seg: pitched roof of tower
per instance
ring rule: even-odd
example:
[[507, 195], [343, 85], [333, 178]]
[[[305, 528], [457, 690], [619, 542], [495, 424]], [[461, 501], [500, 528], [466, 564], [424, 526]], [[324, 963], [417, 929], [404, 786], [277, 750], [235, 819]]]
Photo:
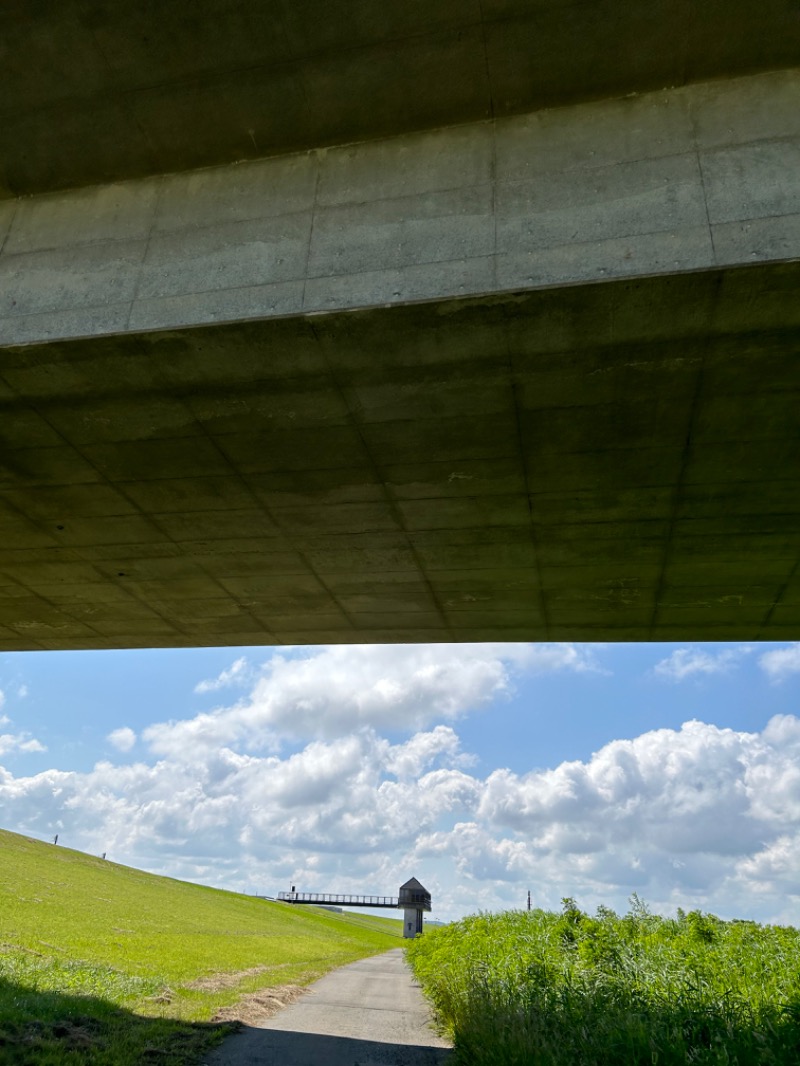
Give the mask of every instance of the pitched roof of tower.
[[418, 889], [423, 891], [427, 891], [421, 883], [415, 878], [413, 877], [404, 884], [400, 886], [401, 890], [406, 889]]

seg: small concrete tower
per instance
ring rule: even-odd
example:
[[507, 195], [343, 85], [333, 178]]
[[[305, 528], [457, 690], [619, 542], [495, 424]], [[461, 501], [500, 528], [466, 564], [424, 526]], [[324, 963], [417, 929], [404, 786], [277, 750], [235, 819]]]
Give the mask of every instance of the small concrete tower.
[[423, 932], [423, 911], [431, 911], [431, 895], [416, 878], [412, 878], [400, 887], [398, 907], [404, 909], [404, 919], [403, 934], [404, 938], [411, 938]]

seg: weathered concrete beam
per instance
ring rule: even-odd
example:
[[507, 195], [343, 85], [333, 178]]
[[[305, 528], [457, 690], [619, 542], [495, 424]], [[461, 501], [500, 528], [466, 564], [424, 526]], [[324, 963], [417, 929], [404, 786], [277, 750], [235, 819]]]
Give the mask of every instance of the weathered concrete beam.
[[3, 76], [0, 98], [0, 194], [21, 195], [191, 168], [465, 122], [700, 81], [795, 66], [800, 52], [800, 21], [795, 0], [394, 0], [388, 5], [369, 0], [175, 0], [124, 4], [116, 0], [5, 0], [0, 48]]
[[800, 71], [793, 70], [553, 110], [338, 148], [0, 203], [0, 345], [384, 304], [624, 277], [671, 273], [800, 256]]

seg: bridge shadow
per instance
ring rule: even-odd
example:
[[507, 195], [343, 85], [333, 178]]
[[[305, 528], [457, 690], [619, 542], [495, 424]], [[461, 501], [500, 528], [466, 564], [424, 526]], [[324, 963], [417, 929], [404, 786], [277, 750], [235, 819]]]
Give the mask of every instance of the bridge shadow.
[[206, 1066], [254, 1066], [271, 1063], [287, 1066], [441, 1066], [450, 1061], [453, 1051], [449, 1048], [394, 1043], [301, 1032], [246, 1027], [205, 1058]]
[[0, 977], [0, 1066], [40, 1066], [44, 1063], [58, 1063], [62, 1066], [107, 1066], [111, 1063], [169, 1063], [173, 1066], [187, 1066], [204, 1061], [211, 1049], [240, 1028], [237, 1024], [184, 1022], [166, 1017], [148, 1017], [120, 1007], [100, 997], [44, 991]]

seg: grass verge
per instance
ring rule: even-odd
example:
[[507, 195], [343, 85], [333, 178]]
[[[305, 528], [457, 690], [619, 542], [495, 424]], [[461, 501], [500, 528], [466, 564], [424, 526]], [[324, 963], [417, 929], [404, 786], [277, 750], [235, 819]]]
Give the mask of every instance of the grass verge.
[[384, 930], [320, 910], [307, 910], [159, 877], [0, 830], [0, 1064], [127, 1066], [155, 1061], [177, 1066], [200, 1061], [203, 1051], [233, 1030], [230, 1023], [215, 1020], [236, 1018], [241, 1003], [244, 1018], [280, 998], [264, 993], [277, 987], [303, 986], [337, 966], [398, 946], [397, 938]]

